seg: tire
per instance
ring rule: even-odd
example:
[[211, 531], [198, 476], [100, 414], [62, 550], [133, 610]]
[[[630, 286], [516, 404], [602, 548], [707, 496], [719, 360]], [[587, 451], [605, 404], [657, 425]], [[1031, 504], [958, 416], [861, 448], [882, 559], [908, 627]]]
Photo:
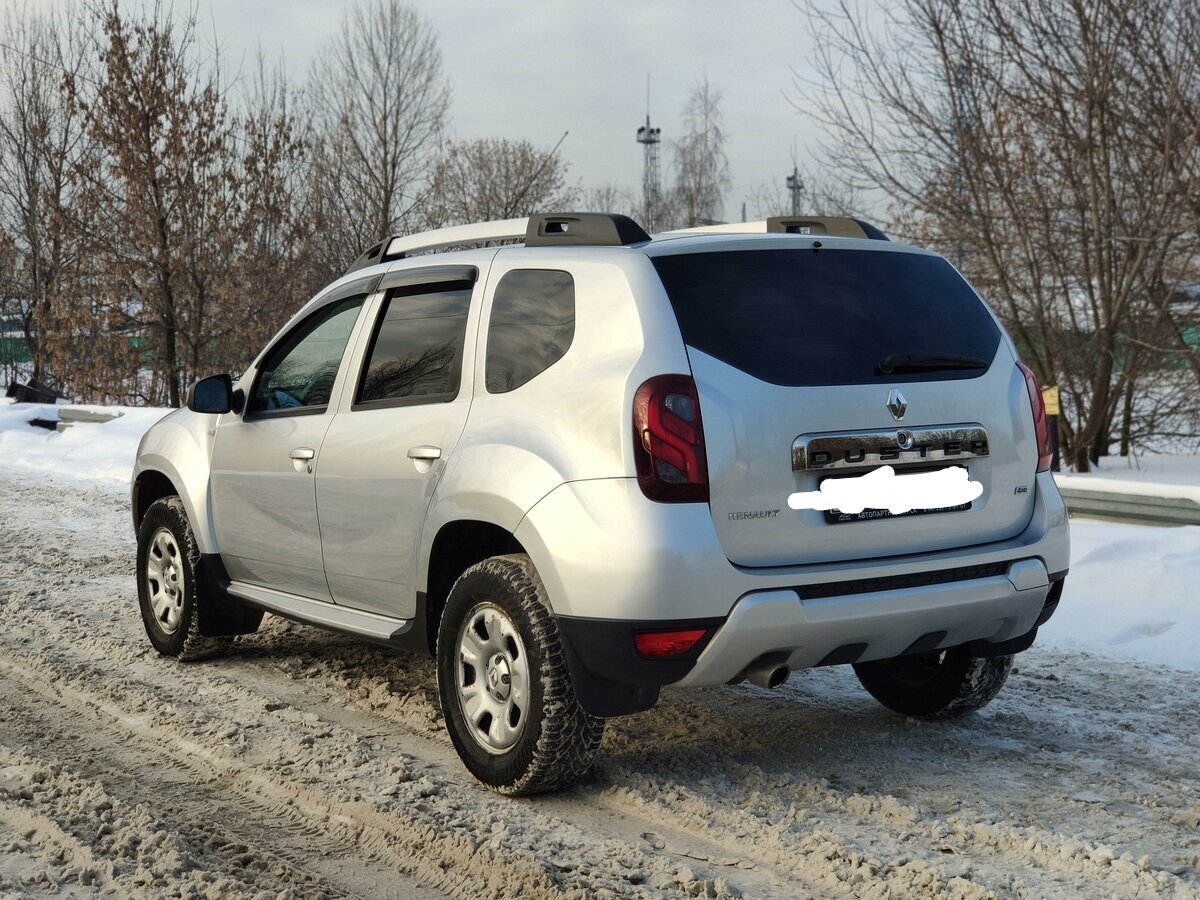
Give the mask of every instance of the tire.
[[177, 496], [158, 499], [151, 505], [139, 527], [137, 561], [139, 603], [143, 621], [150, 642], [160, 654], [186, 661], [208, 658], [225, 651], [234, 639], [230, 637], [204, 637], [199, 630], [198, 606], [205, 601], [199, 590], [198, 567], [200, 554], [182, 502]]
[[1001, 691], [1012, 667], [1013, 655], [974, 657], [968, 653], [966, 646], [883, 660], [854, 664], [855, 672], [863, 687], [885, 707], [907, 716], [930, 720], [957, 718], [983, 708]]
[[574, 783], [590, 769], [601, 743], [605, 720], [589, 715], [578, 702], [570, 678], [564, 648], [541, 581], [527, 555], [496, 556], [470, 567], [453, 585], [440, 621], [437, 642], [437, 671], [442, 710], [451, 741], [464, 764], [478, 780], [499, 793], [516, 796], [561, 789]]

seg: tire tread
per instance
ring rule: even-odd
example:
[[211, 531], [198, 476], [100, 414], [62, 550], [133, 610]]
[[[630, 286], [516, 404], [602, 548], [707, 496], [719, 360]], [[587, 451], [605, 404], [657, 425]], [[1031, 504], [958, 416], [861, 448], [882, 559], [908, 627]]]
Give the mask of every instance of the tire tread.
[[[543, 701], [541, 729], [525, 770], [509, 784], [488, 784], [499, 793], [516, 796], [558, 790], [575, 783], [590, 769], [600, 748], [604, 730], [604, 720], [590, 715], [581, 706], [575, 694], [557, 624], [550, 610], [543, 585], [529, 557], [523, 553], [489, 558], [467, 569], [458, 581], [480, 574], [501, 581], [513, 591], [529, 621], [531, 633], [525, 637], [539, 647], [540, 669], [534, 676], [541, 681]], [[444, 621], [439, 631], [439, 643], [453, 630]], [[454, 697], [442, 696], [443, 707], [455, 701]], [[449, 708], [445, 710], [448, 727], [450, 722]]]

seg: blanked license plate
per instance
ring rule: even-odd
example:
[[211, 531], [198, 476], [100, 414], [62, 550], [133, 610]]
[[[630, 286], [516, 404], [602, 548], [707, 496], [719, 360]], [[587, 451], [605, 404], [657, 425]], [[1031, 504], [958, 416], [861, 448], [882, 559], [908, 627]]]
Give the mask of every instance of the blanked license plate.
[[904, 513], [895, 514], [886, 509], [875, 509], [867, 508], [858, 513], [845, 513], [839, 510], [824, 510], [824, 516], [827, 523], [836, 524], [848, 522], [905, 517], [957, 511], [970, 510], [973, 504], [969, 502], [964, 504], [934, 509], [914, 509]]
[[[845, 513], [836, 509], [824, 511], [825, 522], [832, 524], [839, 524], [849, 522], [906, 517], [967, 510], [972, 509], [972, 502], [944, 507], [914, 509], [904, 513], [894, 514], [887, 509], [865, 508], [860, 513]], [[929, 471], [943, 467], [933, 466], [922, 466], [920, 467], [908, 467], [897, 473], [901, 475]], [[861, 477], [858, 473], [850, 474], [836, 475], [830, 478]], [[831, 479], [822, 479], [821, 484]]]

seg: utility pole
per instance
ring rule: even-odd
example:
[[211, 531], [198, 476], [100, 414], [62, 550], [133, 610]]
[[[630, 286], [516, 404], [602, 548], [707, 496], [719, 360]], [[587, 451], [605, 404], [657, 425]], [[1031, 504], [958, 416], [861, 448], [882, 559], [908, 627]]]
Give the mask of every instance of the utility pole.
[[659, 203], [659, 173], [658, 148], [661, 141], [659, 128], [652, 127], [649, 112], [649, 74], [647, 80], [647, 110], [645, 124], [637, 130], [637, 140], [644, 148], [643, 192], [644, 226], [648, 232], [652, 233], [656, 231], [659, 225], [658, 219]]
[[[960, 211], [965, 208], [966, 196], [964, 169], [964, 150], [963, 146], [965, 134], [972, 124], [970, 112], [966, 108], [970, 100], [969, 70], [965, 63], [959, 63], [955, 68], [953, 87], [955, 112], [956, 138], [958, 152], [955, 173], [955, 191], [957, 204]], [[958, 236], [955, 242], [955, 266], [961, 269], [964, 261], [964, 243], [962, 237], [962, 225], [957, 228]]]

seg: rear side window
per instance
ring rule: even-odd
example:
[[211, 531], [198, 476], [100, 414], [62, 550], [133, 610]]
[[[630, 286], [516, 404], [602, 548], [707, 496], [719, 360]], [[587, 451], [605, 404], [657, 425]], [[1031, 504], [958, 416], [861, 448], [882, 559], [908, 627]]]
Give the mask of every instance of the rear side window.
[[971, 357], [991, 362], [1000, 340], [999, 329], [978, 297], [945, 260], [920, 253], [827, 249], [819, 250], [747, 250], [660, 256], [653, 260], [673, 306], [685, 343], [766, 382], [789, 387], [977, 378], [982, 369], [954, 369], [886, 374], [876, 373], [877, 362], [892, 354], [922, 352]]
[[567, 272], [550, 270], [513, 270], [503, 276], [495, 291], [489, 323], [485, 372], [488, 393], [504, 393], [520, 387], [561, 359], [573, 341], [575, 317], [575, 297], [573, 279]]
[[424, 285], [398, 289], [388, 297], [378, 320], [356, 399], [356, 404], [394, 405], [452, 400], [458, 392], [467, 315], [470, 307], [471, 286], [453, 285]]

